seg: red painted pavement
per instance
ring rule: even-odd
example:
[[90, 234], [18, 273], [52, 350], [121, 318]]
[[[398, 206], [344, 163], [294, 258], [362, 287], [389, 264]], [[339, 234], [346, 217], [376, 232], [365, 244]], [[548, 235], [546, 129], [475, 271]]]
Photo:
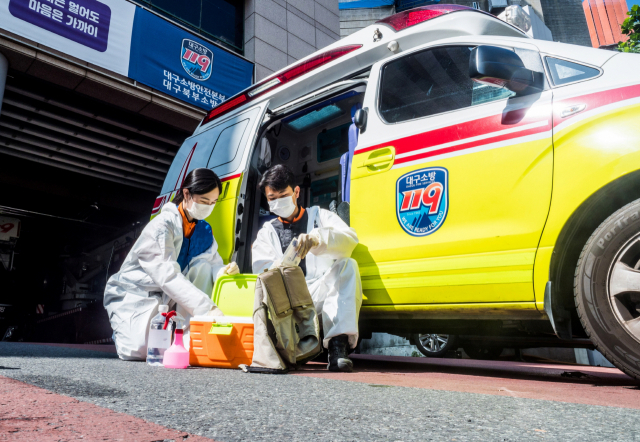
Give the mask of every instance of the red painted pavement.
[[112, 441], [145, 442], [168, 440], [191, 442], [212, 442], [210, 439], [167, 428], [138, 418], [64, 396], [8, 378], [0, 376], [0, 441], [49, 442], [84, 440], [82, 441]]
[[447, 359], [400, 357], [364, 355], [353, 355], [355, 373], [343, 373], [327, 372], [325, 363], [310, 363], [294, 375], [358, 382], [379, 385], [387, 385], [517, 397], [593, 405], [598, 405], [640, 409], [640, 384], [617, 369], [576, 365], [547, 364], [507, 361], [486, 361], [463, 359]]

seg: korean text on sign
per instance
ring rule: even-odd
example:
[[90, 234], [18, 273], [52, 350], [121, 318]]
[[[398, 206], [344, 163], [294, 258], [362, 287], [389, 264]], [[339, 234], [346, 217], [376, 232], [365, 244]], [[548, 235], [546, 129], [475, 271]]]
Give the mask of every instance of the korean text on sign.
[[9, 0], [9, 11], [14, 16], [39, 27], [101, 52], [105, 52], [107, 48], [109, 29], [111, 18], [111, 9], [106, 4], [93, 0]]
[[192, 81], [188, 81], [178, 75], [167, 70], [164, 70], [163, 86], [174, 95], [181, 94], [183, 99], [187, 99], [196, 103], [203, 104], [212, 108], [216, 106], [225, 100], [225, 96], [206, 87]]

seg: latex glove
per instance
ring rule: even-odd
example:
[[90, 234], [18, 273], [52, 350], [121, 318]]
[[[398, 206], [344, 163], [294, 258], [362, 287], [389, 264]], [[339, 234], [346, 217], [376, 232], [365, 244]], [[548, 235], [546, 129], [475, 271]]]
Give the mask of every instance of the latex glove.
[[224, 316], [224, 313], [216, 306], [215, 306], [211, 308], [211, 309], [207, 314], [206, 312], [205, 316], [216, 317]]
[[301, 259], [304, 259], [308, 252], [313, 248], [318, 246], [319, 242], [318, 238], [314, 235], [308, 234], [301, 234], [298, 238], [298, 246], [296, 250], [298, 252]]
[[216, 279], [221, 277], [222, 276], [238, 274], [239, 272], [239, 268], [235, 262], [232, 262], [227, 265], [219, 270], [216, 276]]
[[224, 269], [224, 274], [229, 275], [239, 274], [240, 272], [239, 268], [236, 262], [230, 262]]

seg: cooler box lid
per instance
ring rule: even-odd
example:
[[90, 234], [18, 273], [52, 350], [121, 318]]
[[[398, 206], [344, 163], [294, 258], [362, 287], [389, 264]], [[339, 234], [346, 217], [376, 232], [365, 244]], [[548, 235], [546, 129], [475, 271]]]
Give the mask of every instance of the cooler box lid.
[[236, 275], [228, 275], [218, 278], [215, 285], [212, 296], [212, 301], [221, 309], [225, 316], [248, 317], [253, 317], [253, 310], [255, 294], [255, 286], [258, 275], [250, 274], [238, 274]]

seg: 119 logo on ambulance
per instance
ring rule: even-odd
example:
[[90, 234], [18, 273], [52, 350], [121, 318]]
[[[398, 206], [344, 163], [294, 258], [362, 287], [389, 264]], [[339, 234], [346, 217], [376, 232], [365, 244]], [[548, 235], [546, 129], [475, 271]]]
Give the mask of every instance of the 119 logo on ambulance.
[[397, 182], [396, 203], [396, 212], [399, 223], [406, 232], [414, 236], [425, 236], [433, 233], [441, 227], [445, 220], [448, 212], [448, 172], [445, 168], [433, 167], [410, 172], [400, 177]]

